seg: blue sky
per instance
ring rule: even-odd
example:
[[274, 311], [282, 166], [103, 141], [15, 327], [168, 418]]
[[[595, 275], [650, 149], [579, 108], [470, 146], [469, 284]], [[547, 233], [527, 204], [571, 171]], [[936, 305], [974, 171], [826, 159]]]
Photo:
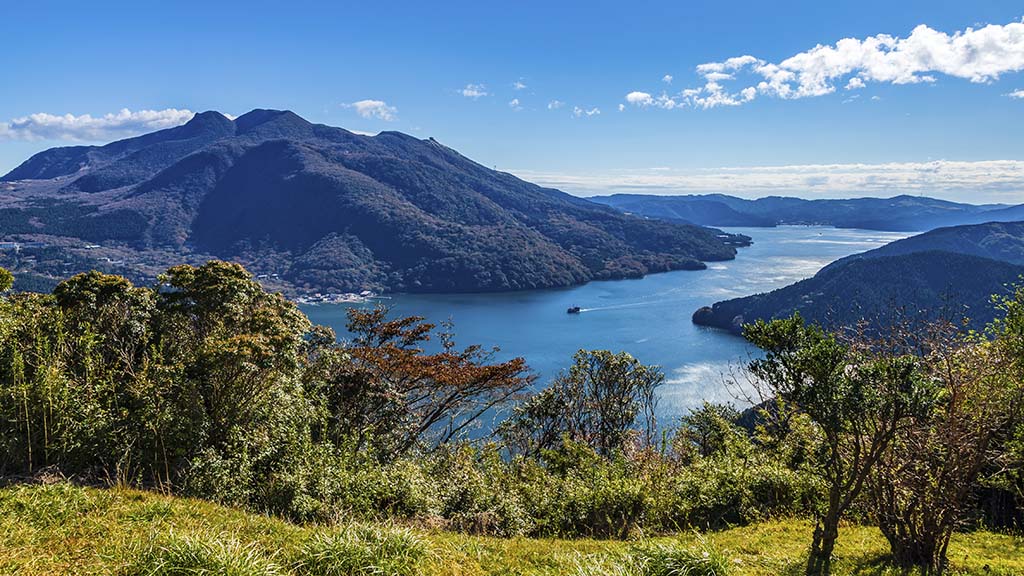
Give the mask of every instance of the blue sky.
[[290, 109], [312, 121], [369, 132], [392, 129], [435, 138], [480, 162], [583, 195], [620, 191], [663, 193], [728, 192], [752, 197], [776, 193], [816, 197], [915, 193], [976, 202], [1024, 202], [1024, 6], [1017, 2], [639, 2], [293, 2], [23, 2], [6, 4], [0, 17], [2, 89], [0, 93], [0, 172], [6, 172], [33, 153], [55, 145], [100, 142], [187, 120], [190, 112], [212, 109], [236, 115], [257, 107]]

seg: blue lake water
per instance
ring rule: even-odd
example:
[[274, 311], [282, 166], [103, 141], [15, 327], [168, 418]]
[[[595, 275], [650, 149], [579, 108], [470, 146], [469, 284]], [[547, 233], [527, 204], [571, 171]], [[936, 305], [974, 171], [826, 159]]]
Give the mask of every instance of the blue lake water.
[[[907, 234], [824, 227], [791, 226], [774, 228], [731, 228], [726, 230], [752, 236], [754, 245], [740, 249], [736, 260], [710, 263], [704, 271], [680, 271], [650, 275], [642, 279], [594, 282], [573, 288], [496, 294], [398, 295], [383, 300], [395, 315], [420, 315], [435, 323], [450, 319], [455, 323], [456, 343], [499, 347], [498, 360], [522, 355], [543, 385], [569, 365], [574, 352], [582, 348], [627, 351], [646, 364], [659, 364], [666, 374], [666, 384], [661, 388], [659, 410], [663, 416], [675, 416], [704, 401], [734, 401], [724, 382], [730, 370], [750, 359], [755, 350], [739, 337], [718, 330], [694, 326], [690, 317], [697, 308], [725, 299], [768, 291], [811, 276], [826, 264], [847, 255], [868, 250], [903, 237]], [[331, 326], [344, 338], [346, 305], [312, 305], [302, 307], [313, 322]], [[583, 312], [576, 316], [565, 313], [569, 306], [580, 306]]]

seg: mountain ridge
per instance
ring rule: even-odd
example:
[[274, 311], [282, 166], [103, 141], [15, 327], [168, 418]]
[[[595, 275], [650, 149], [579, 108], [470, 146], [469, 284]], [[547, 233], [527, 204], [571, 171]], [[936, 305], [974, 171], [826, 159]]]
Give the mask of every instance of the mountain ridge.
[[842, 258], [824, 267], [812, 277], [773, 291], [722, 301], [701, 308], [692, 315], [694, 324], [716, 327], [739, 333], [743, 325], [757, 320], [784, 317], [798, 311], [806, 320], [834, 329], [851, 327], [863, 321], [875, 328], [899, 319], [917, 322], [941, 318], [980, 329], [995, 316], [992, 295], [1008, 294], [1011, 286], [1020, 281], [1024, 270], [1024, 222], [990, 223], [940, 228], [893, 242], [866, 252]]
[[721, 194], [662, 196], [635, 194], [617, 194], [608, 196], [592, 196], [591, 200], [637, 215], [709, 226], [734, 226], [767, 227], [779, 225], [830, 225], [842, 228], [858, 228], [885, 231], [922, 231], [944, 226], [982, 223], [991, 220], [1010, 221], [1024, 219], [1024, 206], [974, 205], [906, 194], [885, 198], [816, 199], [812, 200], [793, 197], [769, 196], [752, 200]]
[[[123, 263], [121, 272], [139, 278], [171, 263], [214, 257], [240, 261], [261, 275], [278, 279], [285, 290], [301, 292], [375, 290], [429, 292], [499, 291], [568, 286], [598, 279], [629, 278], [660, 271], [705, 268], [703, 262], [728, 259], [750, 238], [688, 224], [662, 222], [626, 215], [614, 209], [491, 170], [435, 141], [390, 131], [369, 136], [310, 122], [287, 110], [256, 109], [232, 120], [217, 112], [201, 112], [184, 125], [100, 146], [55, 148], [36, 154], [0, 179], [6, 189], [0, 199], [0, 223], [10, 239], [40, 239], [81, 258]], [[41, 272], [59, 276], [70, 271], [39, 265]]]

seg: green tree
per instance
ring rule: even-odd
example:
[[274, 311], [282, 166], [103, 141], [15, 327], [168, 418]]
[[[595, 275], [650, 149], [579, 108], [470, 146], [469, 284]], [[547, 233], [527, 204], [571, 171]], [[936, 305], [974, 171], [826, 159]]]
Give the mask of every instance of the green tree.
[[560, 374], [548, 388], [536, 394], [514, 409], [513, 414], [499, 426], [497, 433], [513, 451], [529, 454], [556, 447], [564, 437], [591, 447], [603, 456], [610, 456], [622, 448], [636, 431], [643, 435], [642, 440], [648, 444], [653, 440], [656, 430], [656, 390], [664, 381], [664, 375], [657, 366], [645, 366], [627, 352], [615, 353], [604, 350], [580, 350], [574, 356], [574, 362], [567, 373]]
[[680, 425], [675, 438], [675, 448], [684, 458], [689, 459], [689, 455], [705, 458], [724, 451], [732, 438], [745, 433], [737, 424], [741, 415], [729, 404], [715, 404], [705, 401], [700, 408], [692, 409], [680, 419]]
[[819, 428], [822, 439], [815, 469], [827, 487], [824, 509], [818, 513], [806, 570], [808, 576], [829, 574], [840, 520], [861, 493], [872, 470], [889, 448], [898, 432], [915, 416], [927, 411], [933, 397], [929, 383], [919, 374], [917, 357], [907, 354], [891, 353], [870, 345], [846, 344], [815, 326], [807, 326], [797, 314], [787, 319], [760, 321], [745, 328], [744, 336], [765, 352], [764, 357], [751, 362], [748, 369], [766, 396], [777, 397], [804, 413]]
[[173, 267], [159, 277], [157, 330], [160, 348], [171, 369], [180, 369], [183, 397], [196, 402], [201, 411], [193, 425], [202, 436], [204, 444], [223, 449], [232, 438], [259, 430], [260, 421], [282, 389], [296, 385], [300, 354], [310, 323], [294, 304], [279, 294], [267, 293], [241, 265], [212, 260], [201, 266], [182, 265]]
[[4, 268], [0, 267], [0, 292], [5, 292], [9, 291], [12, 287], [14, 282], [14, 277], [11, 272]]

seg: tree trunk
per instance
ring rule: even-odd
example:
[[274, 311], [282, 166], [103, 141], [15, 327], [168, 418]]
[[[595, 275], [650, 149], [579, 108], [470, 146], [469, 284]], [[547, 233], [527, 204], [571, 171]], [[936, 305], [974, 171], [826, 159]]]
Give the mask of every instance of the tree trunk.
[[889, 541], [892, 555], [893, 563], [904, 569], [920, 568], [923, 574], [934, 576], [943, 574], [947, 566], [946, 550], [951, 533], [951, 531], [941, 529], [937, 531], [929, 531], [923, 534], [919, 534], [915, 537], [909, 536], [910, 532], [903, 532], [903, 536], [886, 536]]
[[837, 511], [830, 509], [824, 518], [816, 525], [806, 570], [807, 576], [826, 576], [830, 575], [832, 555], [838, 535], [839, 516]]

